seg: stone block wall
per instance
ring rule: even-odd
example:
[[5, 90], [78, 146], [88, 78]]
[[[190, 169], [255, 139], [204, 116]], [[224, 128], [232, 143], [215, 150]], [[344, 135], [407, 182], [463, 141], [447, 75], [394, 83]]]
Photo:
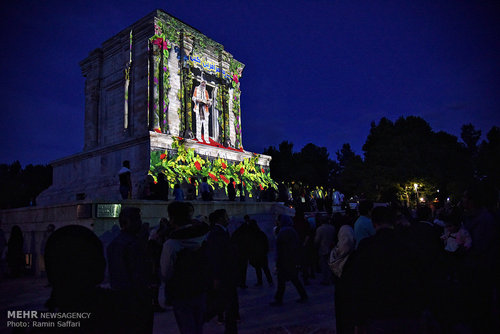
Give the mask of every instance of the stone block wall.
[[149, 167], [149, 155], [150, 149], [148, 136], [100, 149], [82, 153], [53, 162], [53, 184], [37, 198], [38, 205], [48, 205], [56, 203], [63, 203], [81, 200], [96, 200], [100, 199], [111, 200], [120, 200], [118, 173], [124, 160], [129, 160], [131, 164], [133, 188], [132, 196], [136, 199], [139, 185], [144, 179]]
[[[85, 139], [84, 151], [104, 147], [147, 135], [148, 131], [147, 121], [148, 117], [148, 43], [149, 39], [154, 33], [153, 23], [155, 15], [151, 14], [103, 43], [101, 47], [91, 52], [88, 57], [80, 62], [82, 73], [86, 78], [85, 87]], [[128, 97], [125, 99], [126, 77], [126, 71], [130, 67], [130, 84], [128, 88]], [[126, 111], [125, 104], [129, 105]]]

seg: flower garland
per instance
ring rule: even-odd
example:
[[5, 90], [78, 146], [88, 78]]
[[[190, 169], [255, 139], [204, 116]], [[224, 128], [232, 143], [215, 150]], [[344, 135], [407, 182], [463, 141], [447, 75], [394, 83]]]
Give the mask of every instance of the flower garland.
[[232, 111], [235, 117], [234, 116], [235, 135], [236, 139], [235, 148], [242, 148], [241, 131], [241, 114], [240, 99], [241, 95], [240, 84], [240, 80], [242, 73], [242, 64], [232, 59], [230, 65], [232, 76], [233, 97]]
[[225, 189], [231, 178], [242, 184], [247, 193], [251, 194], [253, 190], [262, 189], [267, 186], [277, 189], [277, 185], [271, 178], [269, 169], [265, 169], [257, 164], [259, 154], [251, 158], [246, 158], [242, 161], [238, 163], [229, 163], [226, 159], [219, 158], [212, 160], [201, 158], [192, 148], [186, 149], [184, 142], [181, 138], [175, 138], [171, 147], [175, 150], [170, 152], [167, 151], [151, 151], [150, 169], [149, 174], [156, 178], [159, 173], [164, 173], [168, 181], [171, 188], [177, 183], [190, 182], [191, 178], [201, 179], [203, 177], [208, 177], [208, 183], [216, 189]]
[[[169, 78], [170, 74], [168, 65], [169, 51], [172, 47], [171, 43], [164, 32], [165, 31], [163, 26], [158, 20], [155, 24], [155, 35], [150, 38], [150, 46], [152, 50], [153, 64], [153, 104], [152, 127], [155, 132], [162, 133], [168, 133], [168, 110], [169, 102], [168, 93], [171, 87]], [[161, 118], [160, 116], [160, 96], [162, 103]], [[160, 124], [160, 117], [162, 120], [162, 124]]]
[[132, 63], [132, 58], [133, 36], [133, 31], [131, 30], [129, 34], [129, 60], [124, 70], [125, 74], [124, 97], [125, 97], [124, 102], [124, 129], [128, 129], [129, 125], [129, 99], [130, 79], [130, 75]]

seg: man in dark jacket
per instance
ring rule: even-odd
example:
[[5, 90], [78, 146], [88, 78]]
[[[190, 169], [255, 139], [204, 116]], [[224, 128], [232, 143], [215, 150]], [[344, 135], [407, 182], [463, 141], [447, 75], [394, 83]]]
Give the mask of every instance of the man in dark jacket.
[[263, 282], [262, 275], [262, 270], [265, 273], [269, 286], [273, 286], [273, 282], [268, 263], [269, 241], [267, 235], [259, 227], [256, 220], [252, 219], [250, 222], [249, 226], [251, 233], [251, 240], [249, 252], [249, 263], [254, 267], [256, 272], [257, 280], [256, 286], [262, 286]]
[[421, 296], [422, 292], [415, 265], [418, 262], [393, 228], [395, 216], [388, 207], [376, 207], [372, 213], [372, 221], [376, 231], [376, 235], [364, 239], [360, 242], [356, 255], [353, 259], [354, 280], [353, 303], [356, 308], [356, 325], [363, 327], [367, 326], [368, 332], [377, 329], [393, 333], [411, 333], [418, 328], [418, 316], [421, 310], [421, 302], [417, 296]]
[[462, 280], [465, 287], [464, 293], [466, 297], [464, 304], [466, 317], [468, 319], [464, 319], [474, 332], [481, 333], [487, 333], [492, 331], [493, 324], [496, 319], [492, 311], [493, 300], [494, 296], [494, 283], [495, 275], [498, 263], [499, 251], [499, 232], [497, 223], [492, 215], [485, 206], [486, 197], [484, 191], [485, 189], [479, 185], [475, 185], [469, 187], [464, 193], [463, 197], [464, 219], [464, 226], [470, 234], [472, 239], [472, 245], [470, 250], [465, 254]]
[[153, 324], [153, 316], [150, 293], [149, 289], [151, 281], [151, 275], [152, 261], [147, 257], [146, 242], [137, 236], [142, 224], [140, 209], [135, 207], [126, 207], [121, 210], [119, 218], [121, 230], [120, 234], [111, 242], [107, 249], [109, 274], [111, 288], [116, 291], [122, 300], [121, 306], [124, 317], [135, 328], [131, 328], [129, 332], [144, 333], [151, 333]]
[[240, 288], [247, 288], [246, 281], [247, 272], [249, 257], [249, 252], [252, 245], [252, 233], [250, 227], [250, 217], [245, 214], [243, 223], [234, 231], [231, 237], [231, 242], [235, 245], [237, 254], [238, 279], [237, 283]]
[[208, 271], [206, 251], [203, 245], [208, 232], [208, 225], [192, 220], [193, 207], [191, 203], [185, 202], [173, 202], [168, 207], [169, 219], [174, 229], [163, 246], [160, 262], [161, 272], [169, 299], [172, 303], [176, 321], [181, 334], [201, 334], [203, 330], [204, 316], [206, 309], [206, 294], [209, 282], [207, 278]]
[[208, 235], [207, 240], [207, 249], [212, 289], [210, 293], [211, 297], [208, 304], [207, 318], [210, 319], [217, 314], [224, 312], [225, 318], [225, 334], [237, 333], [237, 320], [239, 316], [238, 294], [236, 285], [238, 276], [237, 267], [237, 262], [235, 254], [235, 248], [231, 241], [227, 228], [229, 221], [227, 213], [224, 209], [219, 209], [209, 215], [209, 219], [211, 226], [211, 230]]
[[287, 281], [291, 281], [297, 290], [300, 296], [297, 302], [303, 303], [307, 301], [308, 297], [306, 292], [298, 277], [297, 267], [298, 263], [298, 257], [300, 242], [297, 233], [293, 227], [293, 223], [291, 217], [283, 215], [278, 216], [278, 225], [279, 231], [277, 235], [276, 247], [277, 255], [276, 260], [277, 278], [278, 282], [277, 289], [274, 299], [270, 306], [281, 306], [283, 302], [283, 298]]

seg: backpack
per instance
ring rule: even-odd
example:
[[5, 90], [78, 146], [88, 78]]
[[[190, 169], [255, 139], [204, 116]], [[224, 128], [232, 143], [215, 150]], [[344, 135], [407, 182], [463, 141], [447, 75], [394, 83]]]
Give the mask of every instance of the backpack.
[[177, 253], [177, 258], [174, 264], [173, 276], [166, 282], [166, 288], [168, 296], [174, 300], [193, 298], [207, 292], [209, 285], [209, 272], [207, 254], [205, 242], [204, 242], [201, 247], [195, 250], [185, 248]]

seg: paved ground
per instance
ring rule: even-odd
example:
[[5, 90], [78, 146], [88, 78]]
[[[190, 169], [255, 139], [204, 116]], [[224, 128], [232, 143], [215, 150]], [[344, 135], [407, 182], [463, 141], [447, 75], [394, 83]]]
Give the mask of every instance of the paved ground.
[[[247, 276], [249, 288], [245, 289], [239, 289], [239, 294], [241, 321], [239, 325], [239, 333], [246, 334], [254, 333], [259, 334], [335, 334], [334, 304], [333, 300], [334, 286], [321, 286], [318, 279], [312, 281], [306, 288], [310, 298], [308, 304], [299, 304], [294, 301], [299, 297], [293, 286], [289, 283], [285, 292], [284, 305], [280, 307], [272, 307], [268, 305], [272, 300], [276, 285], [272, 287], [265, 285], [261, 287], [254, 287], [256, 280], [253, 268], [249, 267]], [[11, 333], [6, 327], [6, 318], [7, 310], [44, 310], [43, 305], [50, 293], [50, 289], [45, 278], [24, 277], [19, 279], [0, 279], [0, 333]], [[171, 309], [163, 313], [155, 313], [154, 333], [171, 334], [178, 334], [173, 314]], [[223, 333], [223, 325], [218, 325], [214, 319], [203, 327], [206, 334]]]

